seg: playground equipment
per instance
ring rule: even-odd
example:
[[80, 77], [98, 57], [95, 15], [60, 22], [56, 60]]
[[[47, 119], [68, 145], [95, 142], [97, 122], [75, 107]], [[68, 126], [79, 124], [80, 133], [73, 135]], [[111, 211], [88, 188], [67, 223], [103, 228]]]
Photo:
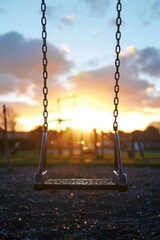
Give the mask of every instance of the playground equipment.
[[123, 172], [121, 152], [120, 142], [119, 138], [118, 129], [118, 124], [117, 120], [118, 116], [118, 112], [119, 96], [118, 97], [119, 90], [120, 68], [120, 54], [121, 48], [120, 44], [121, 34], [120, 28], [122, 20], [121, 19], [121, 15], [122, 5], [120, 0], [117, 1], [116, 9], [117, 11], [116, 26], [117, 24], [116, 38], [116, 42], [117, 40], [115, 51], [116, 51], [115, 68], [116, 68], [114, 77], [115, 79], [115, 83], [114, 90], [115, 94], [114, 101], [114, 109], [113, 113], [114, 117], [113, 127], [114, 133], [114, 169], [112, 178], [98, 179], [57, 179], [53, 178], [51, 179], [47, 179], [47, 173], [46, 166], [47, 162], [46, 155], [47, 135], [48, 125], [48, 109], [47, 111], [48, 104], [48, 100], [47, 96], [48, 92], [47, 81], [48, 77], [47, 64], [48, 63], [47, 56], [47, 37], [46, 24], [47, 22], [45, 14], [46, 12], [46, 5], [44, 0], [42, 0], [41, 6], [42, 16], [41, 20], [42, 26], [42, 37], [43, 43], [42, 47], [43, 59], [43, 81], [44, 79], [43, 94], [44, 98], [43, 101], [43, 105], [44, 109], [43, 114], [44, 119], [43, 128], [43, 132], [41, 144], [41, 148], [38, 169], [34, 176], [34, 180], [33, 181], [35, 190], [62, 189], [70, 189], [75, 190], [73, 189], [84, 190], [82, 189], [88, 190], [92, 189], [109, 190], [126, 191], [128, 187], [127, 186], [127, 175]]
[[[62, 136], [61, 127], [61, 123], [64, 122], [69, 121], [70, 123], [71, 119], [65, 119], [61, 118], [61, 107], [60, 109], [61, 104], [60, 106], [61, 101], [67, 100], [70, 99], [74, 100], [75, 103], [76, 99], [76, 95], [71, 95], [73, 96], [68, 96], [59, 98], [57, 99], [58, 111], [58, 119], [54, 120], [58, 122], [58, 144], [59, 148], [58, 146], [59, 151], [59, 155], [63, 154], [62, 153]], [[73, 154], [71, 153], [70, 153], [71, 155]]]

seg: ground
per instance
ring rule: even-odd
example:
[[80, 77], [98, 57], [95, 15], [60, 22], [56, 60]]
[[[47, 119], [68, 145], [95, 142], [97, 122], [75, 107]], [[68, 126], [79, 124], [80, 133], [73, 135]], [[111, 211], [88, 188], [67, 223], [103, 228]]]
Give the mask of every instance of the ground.
[[[124, 192], [102, 191], [98, 190], [94, 191], [69, 191], [65, 190], [34, 192], [32, 183], [33, 175], [36, 169], [35, 167], [17, 167], [13, 172], [7, 173], [6, 168], [0, 168], [0, 239], [5, 240], [9, 239], [14, 240], [52, 240], [106, 240], [114, 239], [138, 240], [142, 239], [147, 240], [156, 240], [160, 239], [160, 189], [159, 184], [160, 168], [144, 168], [126, 167], [125, 170], [127, 173], [129, 181], [129, 188], [128, 192]], [[55, 166], [55, 168], [49, 170], [54, 176], [67, 177], [72, 174], [81, 177], [95, 176], [99, 177], [103, 177], [112, 172], [112, 168], [102, 166], [82, 167], [74, 166], [69, 167], [70, 166]]]

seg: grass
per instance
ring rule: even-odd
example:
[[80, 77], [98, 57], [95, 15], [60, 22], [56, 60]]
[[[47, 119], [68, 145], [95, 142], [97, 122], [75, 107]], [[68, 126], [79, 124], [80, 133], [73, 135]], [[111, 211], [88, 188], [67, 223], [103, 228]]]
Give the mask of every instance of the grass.
[[[62, 156], [57, 155], [59, 154], [48, 153], [47, 156], [47, 163], [48, 165], [61, 164], [79, 164], [84, 165], [82, 164], [89, 165], [104, 165], [108, 166], [113, 165], [113, 161], [114, 157], [112, 152], [108, 152], [110, 153], [105, 154], [104, 158], [94, 158], [88, 155], [89, 156], [86, 155], [82, 161], [80, 157], [81, 156], [77, 155], [76, 155], [71, 158], [67, 155], [63, 154]], [[155, 167], [160, 167], [160, 151], [151, 152], [147, 151], [149, 152], [145, 152], [145, 154], [144, 159], [140, 157], [139, 153], [136, 153], [135, 158], [130, 158], [126, 152], [122, 152], [122, 156], [123, 164], [125, 166], [127, 166], [148, 167], [146, 166]], [[38, 164], [39, 154], [32, 151], [28, 151], [24, 152], [20, 151], [13, 155], [11, 157], [11, 162], [12, 166], [37, 166]], [[6, 165], [7, 161], [5, 156], [0, 156], [0, 167]]]

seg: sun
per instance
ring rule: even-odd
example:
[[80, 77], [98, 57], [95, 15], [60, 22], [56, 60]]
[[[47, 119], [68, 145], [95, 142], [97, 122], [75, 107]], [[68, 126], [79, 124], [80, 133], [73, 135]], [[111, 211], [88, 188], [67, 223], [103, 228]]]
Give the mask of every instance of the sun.
[[74, 115], [72, 119], [72, 127], [74, 128], [78, 128], [82, 129], [86, 131], [90, 131], [94, 129], [95, 128], [101, 129], [105, 127], [106, 124], [105, 123], [106, 116], [102, 115], [102, 111], [100, 114], [100, 111], [86, 107], [87, 106], [80, 106], [76, 108], [75, 111]]
[[[78, 106], [74, 109], [65, 109], [65, 110], [61, 112], [61, 119], [67, 120], [62, 122], [61, 123], [61, 129], [65, 129], [66, 127], [70, 127], [74, 129], [81, 129], [85, 131], [90, 131], [96, 128], [96, 129], [105, 131], [111, 127], [112, 125], [111, 121], [113, 120], [111, 113], [108, 113], [105, 111], [93, 109], [83, 105], [79, 105], [81, 106]], [[53, 121], [52, 122], [50, 126], [53, 128], [59, 125]]]

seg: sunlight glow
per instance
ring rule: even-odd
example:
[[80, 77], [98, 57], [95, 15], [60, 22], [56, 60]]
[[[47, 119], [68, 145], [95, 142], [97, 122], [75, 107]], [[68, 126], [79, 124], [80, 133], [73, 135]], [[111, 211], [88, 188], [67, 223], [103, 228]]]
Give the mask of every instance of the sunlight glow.
[[[128, 112], [130, 113], [126, 113], [120, 114], [118, 121], [119, 121], [119, 130], [121, 130], [125, 132], [131, 132], [135, 130], [144, 130], [148, 127], [150, 123], [154, 121], [155, 117], [155, 115], [144, 115], [143, 113], [135, 112]], [[158, 115], [157, 113], [157, 119], [160, 119], [160, 114]]]
[[18, 124], [21, 132], [22, 131], [30, 131], [34, 129], [38, 126], [41, 126], [43, 123], [43, 118], [41, 115], [41, 117], [26, 118], [20, 117], [18, 120]]
[[[112, 125], [112, 118], [111, 113], [108, 113], [104, 111], [100, 111], [86, 107], [87, 106], [79, 106], [74, 109], [66, 109], [62, 111], [60, 119], [66, 120], [68, 121], [63, 121], [61, 124], [61, 129], [65, 129], [67, 127], [71, 127], [75, 129], [82, 129], [86, 131], [90, 131], [94, 129], [95, 128], [100, 130], [107, 131], [107, 129], [110, 129]], [[49, 126], [53, 129], [58, 129], [58, 120], [56, 123], [56, 119], [58, 118], [54, 118], [54, 120], [51, 120]], [[54, 114], [52, 114], [52, 116], [57, 116]]]
[[[113, 120], [114, 120], [112, 112], [107, 112], [105, 111], [92, 109], [86, 106], [80, 106], [75, 107], [75, 109], [64, 109], [61, 113], [60, 117], [63, 121], [58, 125], [58, 116], [56, 112], [49, 114], [48, 125], [49, 123], [49, 130], [52, 129], [59, 131], [60, 130], [64, 130], [69, 127], [76, 129], [81, 129], [85, 131], [90, 131], [95, 128], [98, 130], [106, 132], [113, 132]], [[131, 132], [135, 130], [145, 130], [150, 123], [154, 121], [154, 115], [144, 115], [144, 113], [132, 112], [127, 113], [120, 113], [118, 117], [118, 122], [119, 130], [126, 132]], [[25, 131], [29, 131], [33, 129], [38, 126], [43, 126], [43, 116], [38, 117], [28, 118], [19, 118], [19, 126], [21, 126], [21, 130]], [[157, 119], [160, 119], [160, 115], [157, 114]]]
[[80, 106], [76, 108], [75, 113], [72, 120], [72, 127], [75, 128], [80, 128], [84, 130], [89, 131], [95, 128], [106, 131], [106, 129], [111, 127], [111, 121], [109, 120], [112, 120], [109, 113], [107, 113], [104, 111], [100, 111], [92, 109], [90, 109], [84, 106]]

